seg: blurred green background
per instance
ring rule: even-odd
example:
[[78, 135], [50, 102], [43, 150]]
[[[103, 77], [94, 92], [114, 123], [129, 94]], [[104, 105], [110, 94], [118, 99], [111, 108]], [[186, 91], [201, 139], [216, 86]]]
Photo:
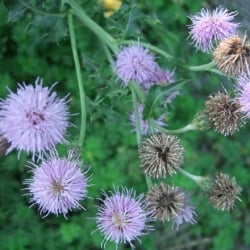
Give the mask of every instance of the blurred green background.
[[[25, 165], [29, 159], [23, 152], [18, 160], [16, 151], [1, 158], [0, 167], [0, 249], [9, 250], [36, 249], [91, 249], [96, 250], [100, 249], [102, 237], [96, 230], [95, 219], [98, 203], [97, 199], [101, 194], [101, 190], [110, 191], [114, 185], [119, 186], [124, 185], [141, 193], [147, 190], [143, 174], [139, 167], [136, 139], [129, 120], [129, 114], [132, 109], [131, 97], [128, 90], [121, 88], [111, 68], [102, 45], [91, 31], [75, 18], [75, 28], [88, 104], [87, 136], [82, 153], [86, 167], [90, 166], [91, 181], [88, 194], [90, 198], [83, 201], [86, 211], [75, 211], [69, 214], [67, 219], [50, 215], [43, 219], [35, 207], [29, 208], [29, 202], [24, 190], [23, 181], [30, 176]], [[178, 231], [172, 230], [170, 223], [155, 223], [155, 230], [142, 238], [142, 244], [136, 243], [136, 249], [166, 249], [170, 250], [189, 249], [210, 249], [215, 250], [250, 249], [250, 202], [248, 188], [250, 181], [249, 169], [250, 157], [249, 122], [232, 137], [225, 137], [212, 131], [207, 132], [191, 131], [179, 136], [185, 148], [185, 163], [183, 168], [196, 175], [210, 175], [219, 171], [235, 176], [238, 183], [243, 189], [241, 197], [242, 202], [237, 202], [235, 209], [229, 212], [221, 212], [211, 207], [206, 198], [197, 185], [179, 173], [166, 179], [167, 183], [179, 186], [192, 193], [192, 201], [197, 211], [197, 225], [182, 225]], [[41, 12], [60, 13], [60, 1], [0, 1], [0, 97], [4, 99], [8, 92], [7, 87], [15, 92], [18, 82], [33, 83], [38, 76], [44, 79], [44, 85], [51, 86], [53, 82], [58, 82], [55, 88], [61, 98], [70, 92], [70, 113], [80, 113], [79, 95], [69, 39], [66, 19], [55, 15], [45, 15]], [[200, 65], [211, 61], [213, 56], [195, 51], [188, 37], [189, 16], [199, 11], [201, 7], [213, 7], [204, 1], [165, 0], [124, 1], [121, 9], [109, 18], [104, 18], [102, 6], [95, 1], [77, 1], [86, 11], [88, 15], [117, 39], [127, 39], [140, 40], [155, 45], [177, 58], [182, 59], [190, 65]], [[179, 128], [189, 123], [195, 113], [204, 107], [204, 102], [209, 94], [222, 89], [222, 85], [228, 89], [233, 89], [233, 81], [224, 77], [206, 72], [192, 72], [178, 68], [174, 63], [157, 55], [157, 60], [160, 65], [175, 71], [175, 79], [191, 79], [167, 110], [166, 124], [169, 129]], [[78, 126], [68, 130], [68, 139], [73, 142], [78, 136], [80, 123], [79, 116], [72, 116], [71, 121]], [[107, 243], [106, 250], [115, 249], [115, 244]], [[25, 8], [28, 3], [42, 12]], [[67, 148], [59, 145], [58, 149], [63, 155]], [[119, 246], [119, 249], [129, 249], [129, 246]]]

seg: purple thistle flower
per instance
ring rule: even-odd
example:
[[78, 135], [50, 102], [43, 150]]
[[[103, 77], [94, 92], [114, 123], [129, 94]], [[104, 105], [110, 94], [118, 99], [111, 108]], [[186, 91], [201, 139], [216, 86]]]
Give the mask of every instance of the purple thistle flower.
[[[141, 135], [145, 135], [149, 133], [150, 131], [149, 126], [149, 122], [147, 120], [143, 120], [143, 107], [142, 105], [138, 103], [137, 107], [138, 107], [139, 124], [140, 126]], [[162, 126], [166, 125], [164, 121], [165, 115], [163, 114], [156, 120], [153, 121], [157, 124], [157, 125]], [[132, 130], [133, 132], [137, 130], [136, 129], [135, 126], [136, 128], [135, 115], [133, 111], [130, 115], [130, 119], [132, 124], [134, 128]], [[154, 132], [160, 131], [156, 128], [154, 128]]]
[[239, 24], [232, 21], [237, 14], [237, 12], [233, 12], [229, 13], [228, 10], [220, 6], [211, 12], [207, 9], [203, 9], [197, 14], [190, 17], [192, 24], [188, 26], [190, 30], [189, 34], [194, 43], [196, 48], [204, 52], [210, 52], [214, 48], [214, 44], [223, 39], [231, 36], [235, 34]]
[[239, 111], [243, 113], [244, 113], [244, 118], [250, 118], [250, 76], [246, 74], [242, 74], [238, 79], [236, 87], [236, 99], [238, 103], [239, 101], [240, 106]]
[[135, 248], [131, 241], [135, 240], [139, 240], [138, 237], [144, 235], [146, 231], [152, 229], [151, 226], [145, 224], [149, 221], [152, 220], [151, 213], [147, 211], [147, 207], [142, 199], [143, 199], [143, 195], [136, 197], [134, 191], [126, 188], [122, 188], [120, 192], [119, 189], [115, 189], [115, 192], [111, 192], [110, 196], [106, 193], [104, 193], [105, 198], [102, 200], [103, 204], [99, 207], [98, 211], [97, 220], [97, 226], [100, 231], [104, 237], [104, 239], [102, 243], [102, 247], [105, 247], [107, 241], [113, 241], [117, 245], [121, 243], [126, 243], [130, 244], [131, 248]]
[[85, 173], [81, 171], [82, 163], [72, 149], [68, 154], [68, 157], [60, 157], [55, 153], [51, 153], [45, 160], [44, 158], [40, 165], [30, 162], [33, 175], [32, 178], [28, 179], [24, 182], [27, 186], [26, 191], [27, 189], [31, 198], [31, 206], [37, 204], [41, 214], [45, 214], [45, 218], [49, 213], [58, 215], [63, 214], [66, 218], [66, 214], [74, 208], [79, 209], [84, 209], [79, 202], [87, 196], [87, 184], [88, 178], [86, 178]]
[[7, 152], [8, 153], [16, 148], [20, 152], [22, 149], [28, 153], [32, 152], [33, 159], [36, 152], [40, 157], [44, 150], [49, 150], [53, 149], [57, 143], [66, 143], [64, 136], [66, 129], [70, 124], [68, 121], [68, 115], [67, 96], [61, 99], [58, 98], [55, 92], [51, 92], [53, 87], [50, 88], [42, 86], [42, 81], [38, 77], [34, 85], [18, 84], [19, 87], [16, 94], [10, 91], [8, 97], [4, 100], [0, 100], [0, 131], [11, 144]]
[[186, 193], [184, 193], [184, 200], [183, 209], [179, 211], [175, 217], [174, 216], [173, 221], [172, 228], [176, 227], [175, 228], [178, 230], [180, 225], [184, 223], [184, 222], [194, 224], [196, 223], [196, 220], [193, 218], [198, 215], [195, 213], [194, 207], [189, 205], [189, 195]]
[[147, 82], [153, 75], [157, 64], [153, 55], [149, 51], [149, 49], [143, 47], [139, 44], [134, 44], [127, 47], [122, 48], [117, 55], [117, 59], [115, 67], [116, 72], [119, 78], [123, 81], [123, 86], [127, 86], [129, 81], [135, 81], [143, 86], [145, 82]]

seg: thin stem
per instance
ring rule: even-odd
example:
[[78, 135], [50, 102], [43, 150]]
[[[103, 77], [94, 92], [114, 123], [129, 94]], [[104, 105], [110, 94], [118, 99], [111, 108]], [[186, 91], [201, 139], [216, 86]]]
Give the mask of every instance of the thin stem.
[[179, 129], [172, 130], [168, 130], [160, 126], [156, 123], [154, 121], [154, 126], [160, 131], [166, 133], [174, 133], [179, 134], [177, 133], [182, 133], [193, 130], [196, 130], [196, 128], [193, 124], [189, 124]]
[[85, 93], [84, 88], [80, 66], [79, 56], [78, 55], [76, 41], [74, 29], [72, 13], [69, 10], [68, 17], [68, 22], [70, 38], [71, 44], [75, 67], [78, 85], [80, 97], [81, 117], [81, 122], [79, 138], [78, 140], [79, 146], [83, 145], [86, 132], [86, 97]]
[[102, 41], [115, 53], [119, 50], [118, 46], [116, 43], [115, 39], [110, 35], [100, 26], [97, 23], [87, 16], [85, 12], [80, 5], [73, 0], [65, 0], [62, 2], [67, 3], [71, 6], [72, 10], [72, 13], [78, 17], [91, 31], [95, 33], [98, 38]]
[[[140, 120], [138, 109], [138, 103], [136, 93], [135, 83], [130, 83], [129, 85], [132, 95], [133, 109], [135, 118], [136, 136], [137, 140], [137, 144], [138, 146], [140, 145], [141, 137]], [[149, 189], [153, 186], [151, 178], [145, 175], [145, 178], [148, 189]]]
[[200, 184], [203, 179], [203, 177], [201, 176], [197, 176], [190, 173], [181, 168], [179, 170], [180, 174], [181, 173], [198, 184]]

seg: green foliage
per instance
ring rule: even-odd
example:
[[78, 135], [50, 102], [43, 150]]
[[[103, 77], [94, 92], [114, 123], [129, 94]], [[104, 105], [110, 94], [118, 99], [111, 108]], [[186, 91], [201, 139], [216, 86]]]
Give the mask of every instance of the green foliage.
[[[16, 150], [0, 160], [0, 198], [1, 250], [45, 249], [99, 249], [103, 238], [99, 232], [92, 232], [96, 229], [95, 218], [102, 190], [111, 190], [113, 186], [125, 185], [135, 189], [137, 193], [147, 192], [145, 180], [139, 165], [137, 150], [136, 137], [129, 120], [129, 115], [132, 110], [130, 92], [128, 88], [122, 88], [114, 75], [107, 52], [97, 37], [75, 18], [75, 27], [86, 94], [88, 108], [87, 135], [82, 152], [85, 166], [89, 168], [90, 184], [88, 196], [93, 199], [86, 199], [83, 204], [87, 211], [73, 211], [67, 219], [50, 215], [41, 219], [36, 206], [29, 208], [29, 203], [24, 190], [23, 180], [30, 176], [26, 164], [29, 159], [23, 152], [18, 160]], [[249, 166], [250, 141], [247, 137], [250, 127], [249, 122], [232, 137], [224, 137], [212, 131], [206, 132], [192, 131], [179, 135], [185, 150], [185, 164], [183, 168], [196, 175], [209, 175], [220, 171], [234, 176], [239, 184], [243, 188], [242, 199], [232, 212], [220, 212], [210, 206], [205, 196], [194, 182], [179, 174], [167, 179], [168, 183], [180, 186], [192, 194], [192, 201], [197, 209], [197, 224], [180, 227], [178, 233], [171, 229], [171, 224], [156, 225], [157, 230], [142, 238], [142, 244], [136, 243], [136, 249], [166, 249], [181, 246], [187, 246], [194, 242], [205, 242], [203, 249], [225, 250], [241, 248], [248, 249], [250, 245], [249, 216], [250, 203], [248, 189], [250, 181]], [[33, 82], [38, 76], [43, 78], [45, 86], [51, 86], [53, 82], [58, 82], [55, 88], [61, 98], [70, 92], [70, 112], [76, 114], [80, 112], [80, 102], [65, 13], [61, 11], [61, 1], [39, 1], [0, 1], [0, 97], [4, 99], [8, 92], [7, 87], [15, 92], [18, 82]], [[86, 13], [118, 41], [134, 39], [153, 44], [178, 60], [189, 65], [199, 65], [211, 61], [211, 56], [195, 51], [187, 39], [188, 16], [198, 11], [205, 3], [201, 1], [170, 0], [140, 1], [124, 1], [122, 8], [109, 18], [104, 18], [102, 6], [95, 1], [79, 0], [78, 3], [85, 9]], [[167, 109], [167, 129], [175, 129], [182, 127], [191, 122], [195, 113], [204, 108], [204, 102], [209, 94], [222, 89], [221, 84], [226, 87], [233, 86], [231, 81], [210, 72], [192, 72], [167, 59], [157, 55], [157, 60], [161, 66], [176, 70], [176, 79], [189, 79], [187, 83], [182, 86], [183, 81], [179, 82], [181, 86], [181, 93]], [[163, 112], [156, 101], [157, 96], [167, 94], [179, 86], [178, 81], [175, 87], [153, 87], [145, 102], [144, 118]], [[79, 133], [80, 120], [78, 116], [72, 116], [72, 121], [76, 126], [69, 129], [70, 140], [75, 141]], [[115, 249], [114, 244], [108, 243], [106, 249]], [[62, 146], [58, 148], [62, 154], [67, 150]], [[127, 245], [118, 249], [130, 249]], [[195, 244], [193, 249], [199, 249]]]

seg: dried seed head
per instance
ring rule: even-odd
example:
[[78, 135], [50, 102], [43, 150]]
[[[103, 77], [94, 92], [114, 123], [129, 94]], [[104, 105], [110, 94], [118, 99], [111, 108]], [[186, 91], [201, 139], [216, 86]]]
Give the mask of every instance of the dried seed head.
[[232, 209], [236, 200], [236, 199], [240, 200], [239, 195], [240, 194], [242, 189], [238, 186], [236, 182], [234, 177], [230, 178], [228, 174], [218, 173], [215, 178], [213, 185], [210, 191], [208, 191], [208, 197], [211, 204], [216, 208], [223, 211]]
[[229, 95], [218, 92], [218, 93], [213, 96], [209, 96], [209, 100], [207, 100], [205, 104], [206, 108], [206, 112], [208, 113], [208, 117], [212, 127], [214, 128], [216, 132], [220, 133], [226, 136], [229, 135], [233, 135], [238, 129], [243, 122], [241, 113], [239, 111], [238, 113], [239, 105], [239, 104], [232, 100], [231, 100]]
[[224, 73], [227, 75], [232, 76], [238, 76], [244, 73], [249, 73], [250, 71], [250, 45], [249, 43], [245, 43], [245, 38], [243, 39], [238, 36], [232, 36], [234, 37], [227, 38], [221, 41], [216, 48], [214, 52], [214, 59], [218, 68]]
[[183, 156], [184, 148], [180, 145], [180, 141], [177, 137], [172, 135], [164, 134], [156, 133], [158, 134], [153, 134], [149, 137], [143, 140], [139, 148], [139, 156], [141, 160], [141, 166], [146, 174], [153, 177], [158, 178], [163, 178], [167, 176], [177, 172], [179, 170], [180, 166], [183, 162]]
[[148, 200], [148, 204], [149, 210], [151, 210], [152, 211], [154, 215], [156, 220], [164, 221], [168, 221], [171, 219], [176, 217], [182, 211], [184, 207], [185, 197], [185, 193], [178, 188], [179, 187], [172, 186], [162, 183], [153, 186], [149, 191], [146, 197], [147, 202]]
[[4, 156], [6, 154], [7, 150], [10, 146], [10, 144], [6, 138], [1, 134], [0, 135], [0, 156]]

